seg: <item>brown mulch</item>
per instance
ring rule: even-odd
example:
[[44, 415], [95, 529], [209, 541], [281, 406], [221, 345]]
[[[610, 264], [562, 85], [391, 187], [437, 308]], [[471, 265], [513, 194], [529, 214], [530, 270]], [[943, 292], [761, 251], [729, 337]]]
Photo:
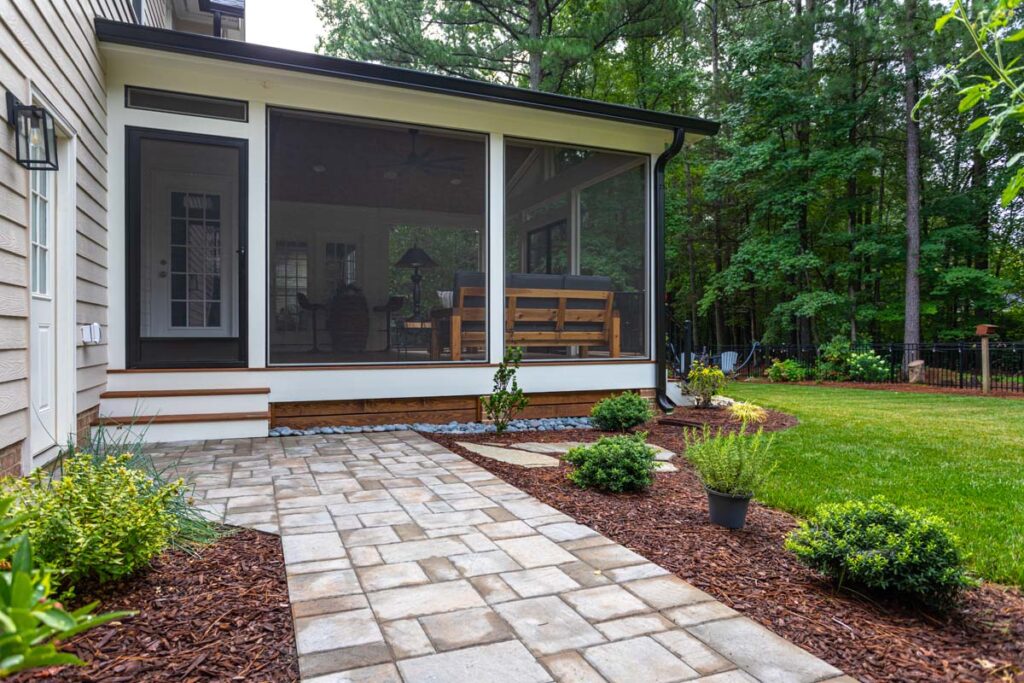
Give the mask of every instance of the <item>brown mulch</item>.
[[280, 537], [249, 530], [242, 530], [224, 537], [194, 555], [172, 550], [159, 557], [147, 572], [83, 597], [82, 602], [101, 600], [99, 611], [139, 610], [137, 615], [81, 634], [62, 647], [89, 663], [85, 667], [52, 668], [25, 672], [9, 679], [15, 681], [193, 682], [200, 681], [299, 681], [298, 666]]
[[[711, 525], [707, 520], [706, 499], [701, 483], [683, 457], [673, 460], [680, 472], [656, 474], [656, 484], [646, 493], [614, 495], [579, 489], [566, 480], [567, 467], [526, 469], [480, 457], [455, 445], [456, 440], [507, 443], [526, 441], [594, 441], [603, 433], [581, 430], [565, 432], [515, 433], [500, 436], [426, 435], [529, 493], [648, 558], [851, 675], [865, 681], [1024, 681], [1024, 598], [1019, 589], [986, 584], [970, 592], [955, 613], [936, 614], [898, 600], [836, 590], [818, 574], [798, 563], [783, 547], [784, 536], [796, 525], [792, 515], [753, 503], [745, 530], [733, 531]], [[652, 422], [641, 428], [649, 432], [648, 441], [680, 453], [684, 448], [683, 428]], [[692, 419], [703, 413], [712, 423], [729, 424], [726, 411], [676, 410], [673, 416]], [[794, 425], [795, 418], [772, 412], [767, 428], [776, 429]]]

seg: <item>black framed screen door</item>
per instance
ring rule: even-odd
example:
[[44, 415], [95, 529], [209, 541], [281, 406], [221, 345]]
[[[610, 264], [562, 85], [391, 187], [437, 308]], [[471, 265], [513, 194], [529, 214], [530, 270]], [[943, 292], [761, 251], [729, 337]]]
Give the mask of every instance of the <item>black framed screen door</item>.
[[128, 368], [233, 367], [246, 366], [246, 181], [247, 143], [243, 140], [142, 129], [129, 129], [127, 151], [127, 231], [128, 263], [127, 276]]

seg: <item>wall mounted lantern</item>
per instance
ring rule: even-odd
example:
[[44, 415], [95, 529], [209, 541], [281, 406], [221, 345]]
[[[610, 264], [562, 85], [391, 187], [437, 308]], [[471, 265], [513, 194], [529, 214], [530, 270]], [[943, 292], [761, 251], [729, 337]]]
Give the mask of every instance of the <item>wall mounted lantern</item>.
[[30, 170], [57, 171], [58, 167], [55, 124], [52, 115], [42, 107], [22, 104], [11, 92], [6, 93], [8, 123], [15, 129], [17, 163]]

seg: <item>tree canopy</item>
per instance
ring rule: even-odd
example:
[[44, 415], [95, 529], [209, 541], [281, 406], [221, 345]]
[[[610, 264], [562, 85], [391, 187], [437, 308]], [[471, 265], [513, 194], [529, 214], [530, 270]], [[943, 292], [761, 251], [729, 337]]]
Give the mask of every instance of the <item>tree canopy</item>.
[[[317, 0], [325, 31], [318, 48], [325, 53], [644, 107], [705, 116], [722, 121], [721, 134], [684, 150], [668, 167], [667, 188], [669, 289], [676, 319], [694, 319], [699, 343], [726, 345], [760, 341], [818, 343], [840, 334], [860, 340], [902, 341], [907, 294], [908, 231], [916, 202], [907, 178], [920, 180], [918, 289], [922, 341], [968, 339], [979, 321], [998, 324], [1003, 337], [1024, 338], [1024, 228], [1021, 224], [1022, 197], [1000, 203], [1001, 192], [1015, 176], [1014, 157], [1024, 150], [1024, 132], [1016, 121], [980, 146], [986, 127], [969, 125], [999, 103], [979, 96], [969, 112], [948, 73], [976, 47], [967, 31], [933, 28], [949, 8], [930, 1], [856, 0], [499, 0], [446, 2], [442, 0]], [[987, 75], [983, 59], [959, 63], [958, 85]], [[1024, 42], [1001, 44], [1002, 65], [1012, 65]], [[908, 95], [929, 94], [910, 119], [906, 105]], [[1015, 36], [1013, 16], [994, 30]], [[907, 141], [910, 128], [918, 130], [919, 152]], [[966, 17], [979, 10], [961, 6]]]

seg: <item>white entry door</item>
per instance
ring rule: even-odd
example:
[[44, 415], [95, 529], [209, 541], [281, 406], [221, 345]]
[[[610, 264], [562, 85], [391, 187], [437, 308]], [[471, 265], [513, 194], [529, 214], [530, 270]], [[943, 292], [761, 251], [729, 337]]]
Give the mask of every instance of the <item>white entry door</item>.
[[234, 209], [237, 204], [237, 180], [231, 176], [175, 171], [157, 171], [152, 175], [151, 194], [143, 219], [148, 232], [146, 242], [149, 252], [143, 263], [144, 279], [148, 297], [143, 303], [143, 331], [146, 336], [172, 338], [237, 336], [234, 287], [238, 229]]
[[30, 336], [29, 341], [31, 410], [30, 449], [33, 456], [55, 445], [57, 441], [57, 385], [55, 273], [56, 221], [55, 171], [30, 171], [30, 228], [29, 271], [31, 296], [30, 311]]

